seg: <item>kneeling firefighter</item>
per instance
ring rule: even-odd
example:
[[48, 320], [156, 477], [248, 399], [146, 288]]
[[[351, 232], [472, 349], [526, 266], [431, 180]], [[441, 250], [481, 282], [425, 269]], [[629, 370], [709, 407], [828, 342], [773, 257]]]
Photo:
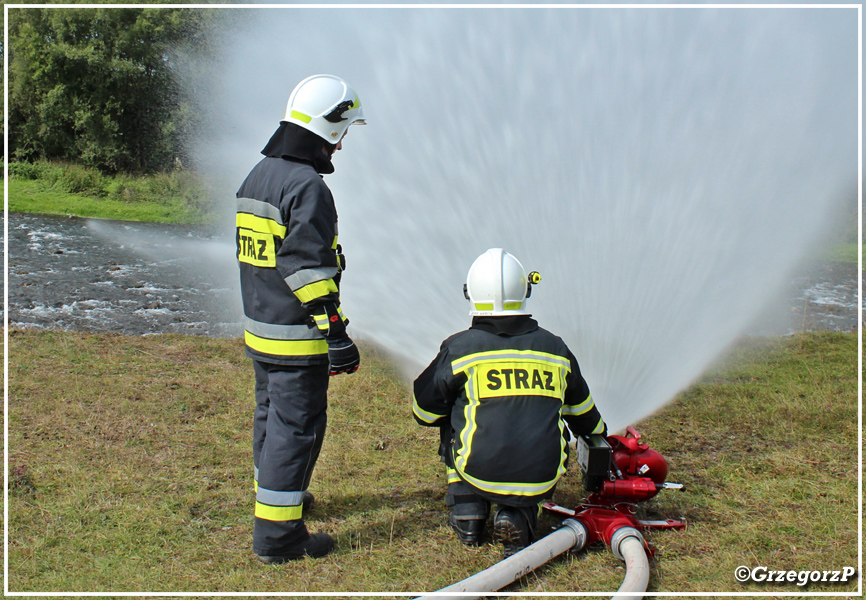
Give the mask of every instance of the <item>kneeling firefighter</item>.
[[290, 95], [285, 117], [262, 152], [266, 156], [252, 169], [237, 193], [236, 237], [244, 315], [246, 354], [254, 361], [256, 406], [252, 439], [256, 489], [253, 550], [264, 563], [279, 563], [306, 556], [321, 557], [334, 550], [334, 540], [326, 533], [309, 534], [303, 519], [313, 500], [307, 489], [325, 436], [329, 376], [356, 371], [360, 363], [359, 351], [347, 334], [339, 296], [339, 284], [345, 264], [337, 238], [337, 216], [333, 196], [321, 176], [335, 171], [331, 161], [350, 125], [365, 123], [358, 95], [339, 77], [318, 74], [300, 82]]
[[446, 466], [448, 484], [446, 502], [450, 509], [449, 523], [465, 545], [480, 545], [492, 503], [498, 505], [493, 524], [494, 537], [502, 546], [506, 557], [533, 542], [540, 505], [552, 496], [557, 482], [566, 470], [568, 429], [575, 435], [606, 434], [606, 426], [592, 398], [576, 359], [561, 338], [541, 328], [525, 309], [532, 285], [541, 280], [537, 272], [527, 274], [518, 259], [497, 247], [476, 258], [469, 271], [463, 293], [470, 302], [471, 327], [444, 340], [437, 356], [414, 382], [413, 416], [420, 425], [440, 428], [441, 438], [439, 453]]

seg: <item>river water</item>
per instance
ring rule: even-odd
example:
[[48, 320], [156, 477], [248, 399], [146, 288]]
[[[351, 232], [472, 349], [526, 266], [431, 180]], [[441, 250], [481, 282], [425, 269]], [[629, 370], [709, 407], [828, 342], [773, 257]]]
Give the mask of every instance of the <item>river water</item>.
[[[9, 218], [8, 318], [11, 327], [114, 332], [139, 335], [173, 333], [221, 337], [242, 336], [237, 273], [232, 258], [234, 254], [233, 230], [216, 231], [186, 226], [108, 221], [12, 213]], [[812, 262], [791, 278], [787, 291], [757, 320], [752, 333], [763, 335], [782, 335], [798, 331], [829, 330], [849, 331], [857, 328], [857, 266], [848, 263]]]
[[67, 330], [108, 331], [131, 334], [179, 333], [209, 336], [230, 337], [242, 334], [238, 304], [237, 271], [231, 259], [234, 254], [233, 231], [215, 232], [197, 228], [159, 224], [105, 221], [13, 213], [8, 216], [9, 241], [8, 294], [10, 326]]

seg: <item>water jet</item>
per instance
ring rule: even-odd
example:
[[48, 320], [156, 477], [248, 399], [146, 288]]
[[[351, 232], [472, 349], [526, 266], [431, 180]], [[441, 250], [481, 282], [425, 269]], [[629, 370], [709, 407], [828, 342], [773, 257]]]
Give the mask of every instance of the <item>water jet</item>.
[[[586, 6], [575, 7], [343, 8], [336, 10], [286, 7], [245, 10], [243, 26], [224, 28], [220, 72], [192, 79], [211, 119], [199, 142], [199, 169], [213, 175], [213, 189], [223, 189], [229, 207], [236, 187], [277, 125], [293, 83], [314, 72], [334, 72], [350, 80], [362, 96], [370, 126], [348, 138], [328, 181], [338, 203], [341, 239], [350, 264], [343, 282], [343, 305], [356, 333], [405, 357], [407, 378], [414, 377], [447, 335], [469, 325], [461, 289], [470, 260], [488, 247], [505, 247], [546, 276], [545, 287], [529, 304], [541, 324], [559, 332], [577, 356], [594, 395], [613, 432], [655, 411], [688, 385], [752, 325], [821, 236], [830, 217], [847, 201], [857, 178], [857, 10], [796, 7], [619, 8]], [[329, 43], [321, 44], [320, 31], [328, 31]]]

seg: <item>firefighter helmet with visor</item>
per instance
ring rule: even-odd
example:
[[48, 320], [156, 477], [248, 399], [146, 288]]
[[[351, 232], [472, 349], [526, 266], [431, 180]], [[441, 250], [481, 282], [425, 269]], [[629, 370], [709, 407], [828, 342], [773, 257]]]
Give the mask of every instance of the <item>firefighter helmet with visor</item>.
[[536, 271], [527, 275], [521, 263], [512, 255], [500, 248], [491, 248], [477, 258], [470, 267], [464, 287], [464, 294], [470, 301], [470, 315], [481, 316], [527, 315], [526, 303], [531, 291], [531, 284], [540, 281], [540, 276]]
[[300, 82], [293, 90], [287, 104], [286, 114], [283, 121], [294, 123], [312, 132], [330, 143], [335, 145], [340, 142], [349, 126], [353, 124], [366, 124], [359, 97], [355, 91], [340, 77], [324, 74], [317, 74], [309, 77]]

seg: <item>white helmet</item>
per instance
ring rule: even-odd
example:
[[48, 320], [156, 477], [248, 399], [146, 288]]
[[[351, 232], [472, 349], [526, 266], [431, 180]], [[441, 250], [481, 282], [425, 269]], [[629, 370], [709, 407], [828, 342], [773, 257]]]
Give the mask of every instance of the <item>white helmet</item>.
[[531, 292], [531, 284], [540, 282], [540, 276], [536, 271], [527, 275], [521, 263], [513, 256], [498, 247], [488, 250], [476, 259], [470, 268], [467, 277], [467, 282], [464, 286], [464, 294], [471, 304], [469, 314], [475, 316], [491, 316], [526, 315], [526, 300]]
[[314, 133], [332, 144], [337, 144], [342, 138], [349, 126], [353, 124], [366, 124], [359, 98], [352, 88], [342, 79], [332, 75], [320, 74], [308, 77], [299, 83], [292, 92], [288, 101], [285, 118], [281, 120], [294, 123]]

